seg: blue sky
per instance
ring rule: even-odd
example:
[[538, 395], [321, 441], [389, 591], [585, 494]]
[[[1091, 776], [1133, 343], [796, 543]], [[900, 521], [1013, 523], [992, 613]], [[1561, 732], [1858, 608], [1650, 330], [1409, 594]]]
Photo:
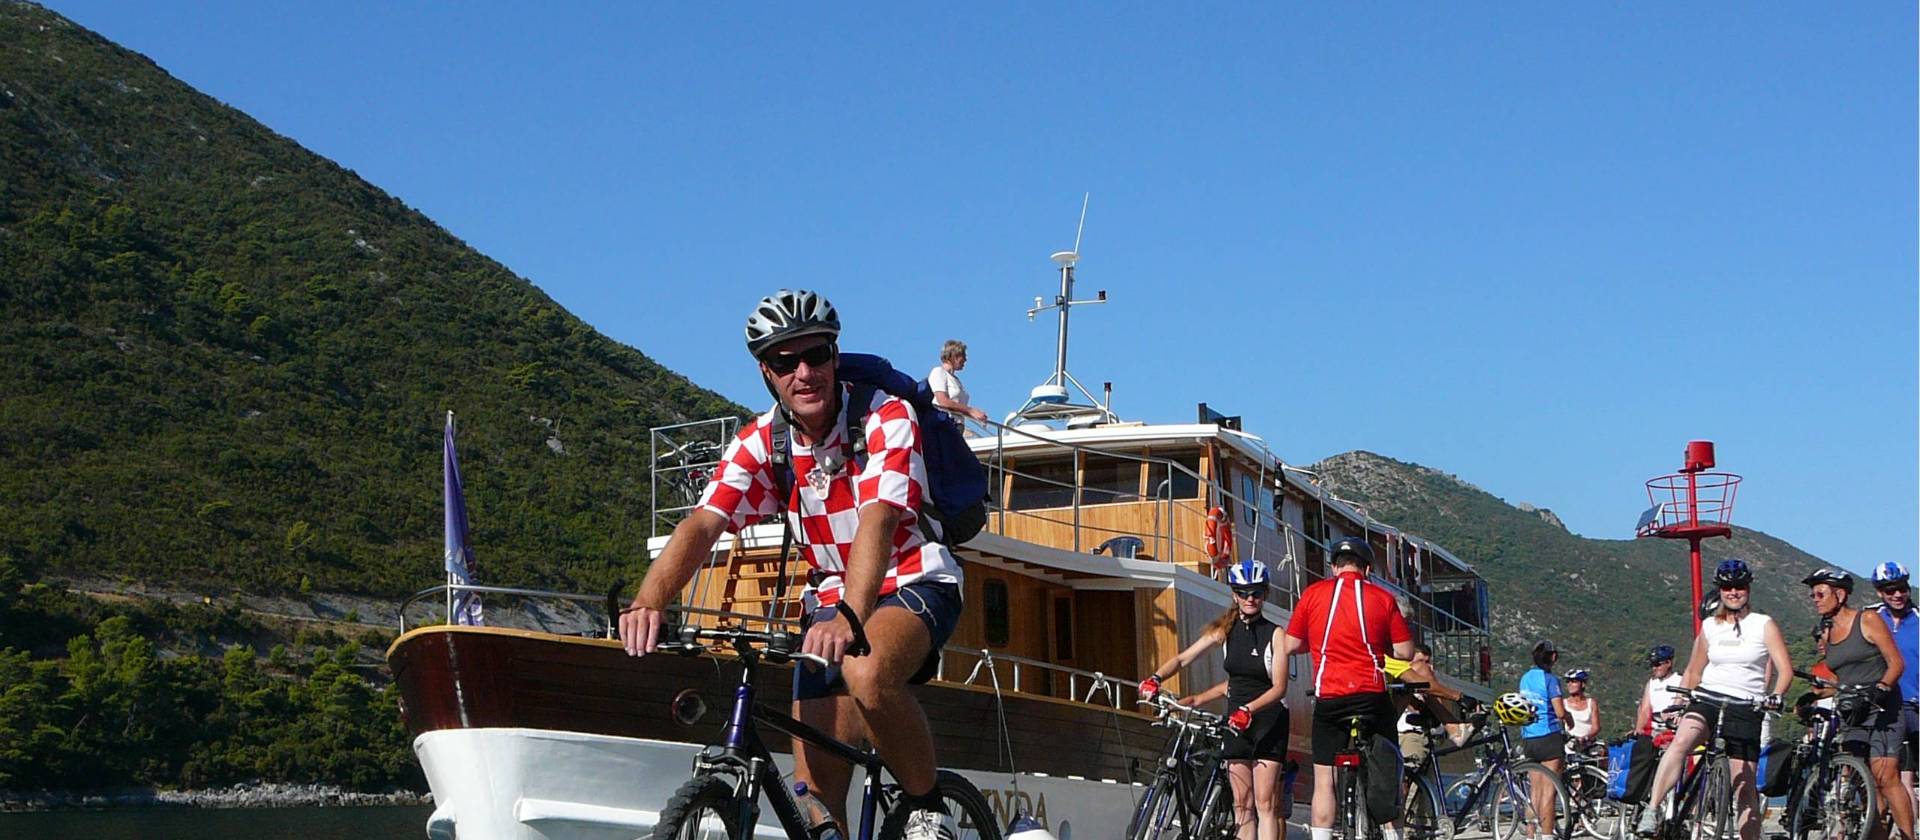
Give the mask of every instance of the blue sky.
[[1046, 255], [1071, 245], [1082, 193], [1091, 192], [1079, 285], [1114, 302], [1076, 314], [1070, 369], [1091, 387], [1114, 381], [1116, 410], [1133, 420], [1187, 421], [1201, 399], [1237, 415], [1296, 464], [1357, 447], [1441, 468], [1505, 498], [1553, 508], [1579, 534], [1624, 539], [1646, 501], [1642, 481], [1677, 467], [1688, 438], [1715, 439], [1724, 468], [1747, 475], [1735, 518], [1851, 568], [1916, 557], [1916, 24], [1913, 4], [1615, 6], [1335, 5], [963, 4], [936, 8], [873, 4], [164, 4], [60, 1], [51, 6], [396, 195], [537, 285], [593, 326], [738, 401], [766, 402], [738, 338], [750, 303], [777, 286], [816, 288], [833, 298], [850, 327], [844, 343], [922, 370], [949, 336], [973, 345], [967, 385], [994, 414], [1010, 409], [1050, 370], [1053, 330], [1023, 310], [1058, 284]]

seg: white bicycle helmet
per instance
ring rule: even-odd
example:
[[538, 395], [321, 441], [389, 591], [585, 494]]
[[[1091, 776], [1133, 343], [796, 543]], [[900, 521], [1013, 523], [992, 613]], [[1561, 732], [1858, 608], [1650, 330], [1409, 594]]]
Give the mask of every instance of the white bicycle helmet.
[[748, 318], [745, 329], [746, 347], [754, 357], [759, 358], [772, 346], [792, 339], [814, 335], [825, 335], [836, 340], [841, 330], [836, 308], [825, 298], [811, 291], [782, 289], [760, 301]]
[[1243, 587], [1269, 584], [1270, 576], [1268, 568], [1263, 562], [1252, 559], [1246, 559], [1233, 564], [1228, 568], [1228, 582], [1231, 587]]

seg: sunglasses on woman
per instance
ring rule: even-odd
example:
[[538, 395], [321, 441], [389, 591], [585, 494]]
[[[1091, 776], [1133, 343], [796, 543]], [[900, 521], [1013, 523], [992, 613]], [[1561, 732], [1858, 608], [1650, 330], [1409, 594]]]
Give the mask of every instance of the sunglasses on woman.
[[1267, 589], [1263, 587], [1258, 587], [1254, 588], [1236, 588], [1232, 590], [1233, 594], [1243, 599], [1248, 599], [1265, 598], [1267, 594]]
[[796, 353], [781, 353], [771, 354], [761, 359], [775, 374], [784, 375], [793, 373], [803, 361], [813, 368], [823, 367], [837, 355], [837, 346], [831, 343], [827, 343]]

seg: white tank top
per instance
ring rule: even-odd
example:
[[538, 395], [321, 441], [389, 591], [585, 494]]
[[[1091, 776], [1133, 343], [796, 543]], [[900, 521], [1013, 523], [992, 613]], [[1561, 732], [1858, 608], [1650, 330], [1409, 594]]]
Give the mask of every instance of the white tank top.
[[1757, 699], [1764, 696], [1766, 689], [1766, 670], [1769, 659], [1764, 633], [1772, 620], [1764, 614], [1750, 613], [1736, 622], [1726, 622], [1714, 616], [1703, 622], [1701, 633], [1707, 644], [1708, 663], [1704, 669], [1699, 687], [1707, 691], [1744, 699]]
[[1576, 738], [1587, 738], [1595, 735], [1594, 715], [1596, 708], [1595, 701], [1589, 697], [1584, 710], [1576, 708], [1571, 702], [1563, 701], [1565, 709], [1572, 719], [1572, 724], [1568, 731], [1569, 735]]
[[1676, 698], [1671, 689], [1681, 686], [1683, 679], [1682, 674], [1676, 671], [1663, 679], [1649, 679], [1646, 685], [1645, 694], [1654, 722], [1659, 723], [1663, 712], [1675, 704]]

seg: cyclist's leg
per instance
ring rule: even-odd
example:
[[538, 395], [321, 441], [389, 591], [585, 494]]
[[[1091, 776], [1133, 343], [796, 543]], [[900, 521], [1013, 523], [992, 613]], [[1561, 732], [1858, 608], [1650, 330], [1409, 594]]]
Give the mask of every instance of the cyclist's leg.
[[1256, 840], [1257, 819], [1254, 808], [1254, 794], [1255, 777], [1253, 763], [1250, 759], [1235, 758], [1225, 762], [1233, 798], [1232, 807], [1238, 840]]
[[1893, 826], [1908, 838], [1914, 838], [1914, 813], [1911, 794], [1902, 788], [1899, 778], [1897, 754], [1884, 756], [1876, 754], [1869, 761], [1869, 766], [1877, 784], [1883, 809], [1890, 809], [1893, 817]]
[[[1280, 789], [1281, 761], [1273, 759], [1262, 759], [1255, 762], [1253, 768], [1253, 786], [1255, 811], [1258, 821], [1257, 840], [1285, 840], [1286, 834], [1285, 815], [1280, 812], [1281, 793]], [[1240, 835], [1243, 839], [1247, 836], [1244, 832]]]
[[1322, 764], [1317, 761], [1313, 766], [1313, 788], [1310, 815], [1310, 826], [1316, 836], [1323, 831], [1331, 831], [1335, 819], [1336, 803], [1335, 779], [1334, 768], [1331, 764]]
[[845, 659], [842, 668], [849, 692], [888, 770], [908, 796], [919, 798], [933, 793], [937, 779], [935, 749], [927, 719], [910, 685], [930, 680], [937, 665], [937, 654], [957, 625], [963, 605], [957, 584], [922, 582], [909, 585], [880, 599], [873, 612], [866, 617], [865, 628], [872, 651], [869, 655]]
[[[820, 731], [842, 741], [857, 742], [866, 737], [857, 711], [845, 693], [838, 669], [817, 670], [805, 663], [794, 666], [792, 714], [795, 718]], [[838, 824], [844, 828], [851, 827], [845, 807], [853, 767], [831, 753], [794, 738], [792, 750], [795, 764], [795, 778], [806, 782], [826, 804]], [[803, 628], [815, 621], [830, 619], [834, 611], [825, 608], [816, 610], [803, 624]]]
[[1656, 825], [1660, 816], [1659, 812], [1666, 797], [1679, 782], [1686, 766], [1687, 758], [1694, 748], [1708, 736], [1708, 723], [1699, 715], [1690, 710], [1680, 721], [1673, 739], [1663, 751], [1657, 766], [1641, 822], [1641, 826]]
[[1533, 836], [1551, 837], [1556, 833], [1554, 827], [1558, 825], [1556, 811], [1562, 804], [1557, 801], [1557, 789], [1552, 783], [1552, 779], [1564, 772], [1565, 758], [1561, 757], [1538, 762], [1552, 772], [1551, 776], [1535, 771], [1530, 771], [1532, 777], [1532, 795], [1536, 813], [1540, 821], [1539, 825], [1528, 829]]
[[1314, 840], [1323, 840], [1330, 832], [1336, 817], [1336, 802], [1334, 757], [1346, 744], [1348, 733], [1343, 723], [1338, 719], [1345, 705], [1344, 698], [1319, 698], [1315, 702], [1310, 721], [1310, 730], [1313, 782], [1309, 821]]
[[1735, 824], [1741, 840], [1760, 840], [1761, 819], [1758, 806], [1757, 777], [1757, 762], [1735, 757], [1730, 755], [1728, 762], [1734, 807]]

